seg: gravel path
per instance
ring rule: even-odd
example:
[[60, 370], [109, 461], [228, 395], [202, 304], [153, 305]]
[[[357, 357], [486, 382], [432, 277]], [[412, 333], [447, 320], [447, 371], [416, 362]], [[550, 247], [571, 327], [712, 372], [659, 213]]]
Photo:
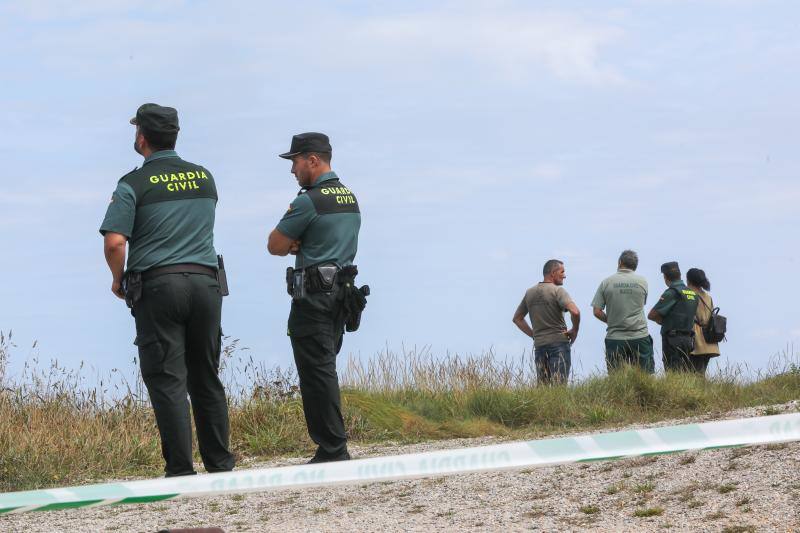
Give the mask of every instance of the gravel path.
[[[0, 531], [25, 532], [131, 531], [152, 532], [165, 528], [221, 526], [226, 532], [241, 531], [421, 531], [425, 532], [463, 530], [494, 531], [662, 531], [800, 531], [800, 443], [668, 455], [536, 469], [461, 475], [408, 481], [384, 482], [355, 486], [294, 490], [226, 497], [191, 499], [151, 504], [0, 516]], [[414, 445], [387, 445], [351, 448], [355, 457], [361, 457], [498, 443], [495, 438], [444, 440]], [[761, 415], [764, 408], [740, 410], [716, 419]], [[798, 401], [769, 408], [769, 414], [798, 411]], [[286, 459], [257, 464], [261, 466], [296, 464], [302, 460]]]

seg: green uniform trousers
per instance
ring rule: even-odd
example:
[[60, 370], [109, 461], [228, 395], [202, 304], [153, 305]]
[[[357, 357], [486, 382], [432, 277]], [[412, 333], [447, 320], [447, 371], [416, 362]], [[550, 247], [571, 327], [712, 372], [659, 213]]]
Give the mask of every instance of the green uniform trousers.
[[221, 313], [222, 297], [217, 279], [204, 274], [172, 273], [143, 282], [142, 298], [133, 305], [137, 334], [135, 343], [138, 347], [142, 377], [149, 393], [160, 435], [167, 476], [187, 475], [195, 473], [192, 459], [192, 434], [188, 394], [196, 427], [200, 454], [208, 472], [228, 471], [234, 468], [234, 457], [229, 449], [229, 428], [228, 407], [224, 389], [218, 375], [221, 346]]
[[619, 369], [624, 365], [638, 366], [644, 371], [652, 374], [655, 370], [653, 343], [652, 336], [648, 336], [636, 339], [621, 340], [609, 339], [605, 339], [605, 350], [607, 369], [609, 373]]
[[[662, 356], [665, 371], [670, 371], [681, 372], [694, 370], [692, 356], [690, 355], [691, 349], [686, 346], [675, 346], [676, 343], [671, 343], [666, 335], [662, 334]], [[679, 336], [682, 343], [687, 346], [690, 341], [688, 336]]]
[[663, 344], [664, 362], [665, 370], [673, 371], [692, 372], [705, 376], [709, 362], [713, 355], [704, 355], [702, 354], [696, 355], [689, 353], [688, 355], [683, 349], [672, 347], [664, 337]]
[[336, 366], [336, 358], [342, 346], [344, 327], [340, 316], [341, 302], [337, 300], [338, 288], [331, 292], [320, 292], [308, 294], [300, 301], [293, 301], [289, 319], [289, 334], [296, 364], [305, 417], [310, 438], [319, 446], [313, 460], [322, 462], [331, 460], [348, 459], [347, 440], [341, 408], [340, 391]]

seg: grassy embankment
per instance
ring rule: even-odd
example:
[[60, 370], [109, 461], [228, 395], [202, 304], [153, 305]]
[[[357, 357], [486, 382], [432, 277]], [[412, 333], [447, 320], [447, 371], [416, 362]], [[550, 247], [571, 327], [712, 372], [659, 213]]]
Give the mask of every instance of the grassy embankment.
[[[385, 351], [365, 366], [351, 361], [342, 372], [344, 413], [350, 438], [355, 442], [404, 441], [488, 435], [539, 436], [570, 430], [591, 429], [725, 411], [741, 407], [783, 403], [800, 397], [800, 368], [787, 357], [780, 366], [753, 379], [744, 379], [733, 368], [717, 372], [706, 381], [689, 375], [649, 376], [631, 369], [609, 376], [592, 377], [565, 387], [535, 387], [528, 358], [501, 361], [491, 355], [434, 359], [423, 351], [396, 356]], [[83, 370], [71, 371], [54, 364], [42, 371], [34, 360], [15, 380], [6, 375], [11, 339], [0, 334], [0, 491], [80, 484], [103, 479], [161, 475], [162, 461], [152, 413], [140, 383], [131, 385], [122, 380], [102, 381], [88, 388]], [[269, 370], [241, 357], [235, 341], [226, 345], [224, 361], [229, 365], [224, 372], [232, 399], [231, 418], [233, 447], [241, 457], [266, 457], [282, 454], [309, 454], [313, 447], [306, 434], [299, 396], [291, 373]]]

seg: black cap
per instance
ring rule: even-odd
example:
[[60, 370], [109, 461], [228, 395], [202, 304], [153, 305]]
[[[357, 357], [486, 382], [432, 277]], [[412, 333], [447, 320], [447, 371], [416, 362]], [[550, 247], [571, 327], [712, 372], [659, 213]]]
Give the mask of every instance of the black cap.
[[131, 124], [139, 126], [153, 133], [176, 133], [180, 130], [179, 126], [177, 110], [171, 107], [166, 107], [151, 103], [147, 103], [140, 106], [137, 111], [136, 116], [130, 120]]
[[327, 135], [315, 132], [307, 132], [293, 136], [289, 152], [281, 154], [278, 156], [285, 159], [290, 159], [295, 156], [302, 153], [316, 152], [321, 153], [332, 153], [332, 148]]
[[661, 273], [666, 274], [670, 272], [676, 272], [680, 275], [680, 270], [678, 262], [674, 261], [670, 261], [661, 265]]

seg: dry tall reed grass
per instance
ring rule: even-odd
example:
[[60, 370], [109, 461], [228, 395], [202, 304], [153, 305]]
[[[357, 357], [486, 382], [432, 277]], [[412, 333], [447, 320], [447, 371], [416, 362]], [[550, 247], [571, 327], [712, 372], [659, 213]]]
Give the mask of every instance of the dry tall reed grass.
[[[545, 435], [571, 428], [595, 428], [729, 410], [737, 407], [782, 403], [800, 397], [800, 370], [795, 353], [785, 353], [769, 370], [751, 377], [742, 369], [728, 366], [706, 380], [684, 374], [649, 376], [630, 368], [607, 377], [598, 375], [561, 387], [536, 387], [530, 357], [500, 358], [490, 351], [476, 356], [447, 355], [438, 358], [426, 348], [398, 353], [385, 350], [366, 362], [349, 358], [342, 373], [344, 414], [349, 437], [355, 441], [410, 440], [493, 434]], [[19, 376], [9, 376], [8, 363], [14, 346], [10, 334], [0, 333], [0, 491], [84, 483], [101, 479], [159, 475], [162, 464], [157, 431], [144, 387], [138, 379], [131, 384], [119, 372], [89, 381], [86, 369], [68, 370], [54, 361], [42, 367], [36, 359], [26, 362]], [[294, 371], [259, 364], [236, 339], [226, 339], [223, 355], [223, 375], [231, 400], [232, 445], [239, 456], [268, 457], [277, 454], [307, 454], [313, 449], [307, 435]]]

